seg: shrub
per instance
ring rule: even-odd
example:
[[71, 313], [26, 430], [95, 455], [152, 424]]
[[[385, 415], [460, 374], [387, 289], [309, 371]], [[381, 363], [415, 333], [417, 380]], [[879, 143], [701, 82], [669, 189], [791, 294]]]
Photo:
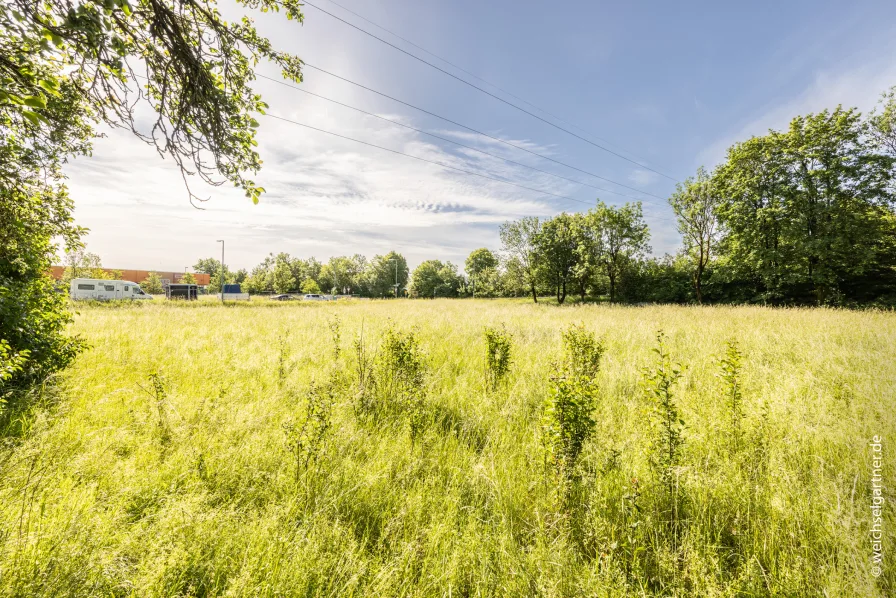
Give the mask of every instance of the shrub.
[[328, 383], [322, 387], [312, 382], [308, 391], [300, 424], [293, 421], [288, 421], [283, 425], [286, 436], [287, 446], [294, 459], [294, 466], [295, 482], [298, 483], [302, 472], [317, 464], [332, 425], [331, 417], [332, 413], [332, 407], [336, 399], [334, 386]]
[[415, 441], [420, 436], [424, 424], [426, 391], [425, 387], [426, 365], [424, 355], [415, 332], [400, 332], [391, 327], [386, 330], [377, 360], [375, 378], [382, 397], [388, 401], [397, 402], [409, 423], [411, 439]]
[[731, 341], [727, 343], [726, 355], [718, 360], [720, 370], [718, 376], [722, 379], [723, 392], [729, 413], [729, 431], [731, 439], [731, 449], [734, 454], [739, 450], [742, 433], [741, 424], [743, 417], [742, 396], [741, 387], [739, 379], [741, 367], [741, 361], [742, 355], [735, 342]]
[[582, 325], [574, 325], [563, 332], [564, 356], [562, 363], [554, 365], [554, 371], [550, 378], [551, 386], [545, 403], [542, 424], [542, 440], [545, 448], [547, 465], [564, 483], [574, 479], [576, 463], [585, 443], [593, 434], [595, 426], [593, 415], [597, 405], [598, 387], [596, 378], [604, 348]]
[[660, 331], [657, 335], [657, 347], [652, 350], [656, 355], [656, 364], [651, 368], [644, 368], [643, 372], [642, 387], [645, 397], [651, 406], [653, 433], [649, 455], [650, 464], [662, 487], [671, 503], [671, 521], [675, 547], [679, 533], [679, 497], [677, 476], [679, 471], [683, 441], [682, 434], [685, 424], [680, 414], [672, 389], [675, 384], [681, 377], [681, 365], [673, 362], [666, 347], [664, 334]]
[[512, 336], [502, 325], [501, 329], [485, 326], [484, 333], [486, 344], [486, 382], [489, 389], [494, 392], [509, 371], [511, 364]]

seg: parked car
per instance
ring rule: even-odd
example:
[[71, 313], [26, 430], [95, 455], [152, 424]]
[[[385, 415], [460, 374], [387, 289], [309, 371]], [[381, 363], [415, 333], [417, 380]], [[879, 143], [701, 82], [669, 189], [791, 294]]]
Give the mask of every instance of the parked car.
[[303, 300], [316, 301], [328, 301], [329, 299], [323, 295], [317, 294], [306, 294], [303, 296]]
[[278, 294], [280, 295], [275, 295], [270, 297], [271, 300], [282, 301], [294, 300], [296, 298], [288, 294]]

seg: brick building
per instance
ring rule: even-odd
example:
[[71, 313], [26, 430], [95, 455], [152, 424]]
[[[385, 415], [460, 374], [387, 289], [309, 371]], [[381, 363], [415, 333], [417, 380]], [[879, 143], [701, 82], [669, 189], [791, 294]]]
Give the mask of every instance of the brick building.
[[[164, 283], [180, 283], [184, 275], [184, 272], [171, 272], [124, 269], [120, 270], [104, 268], [105, 271], [115, 271], [121, 273], [121, 279], [137, 283], [141, 283], [148, 278], [150, 272], [156, 272]], [[202, 273], [191, 273], [199, 286], [207, 286], [210, 282], [210, 275]], [[54, 279], [58, 280], [62, 278], [64, 273], [64, 266], [51, 266], [51, 274]]]

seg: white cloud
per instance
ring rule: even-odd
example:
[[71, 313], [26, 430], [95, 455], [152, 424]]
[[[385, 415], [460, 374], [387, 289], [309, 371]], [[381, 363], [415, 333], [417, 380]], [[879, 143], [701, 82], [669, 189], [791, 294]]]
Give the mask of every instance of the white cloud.
[[[77, 222], [92, 229], [87, 244], [111, 267], [180, 269], [195, 262], [197, 258], [218, 254], [217, 238], [227, 239], [227, 261], [237, 267], [251, 267], [270, 252], [288, 251], [298, 256], [323, 258], [352, 252], [370, 255], [396, 249], [414, 263], [433, 257], [461, 262], [471, 247], [497, 245], [496, 224], [525, 215], [545, 215], [577, 208], [576, 204], [462, 173], [268, 118], [259, 129], [259, 150], [266, 164], [254, 179], [268, 191], [256, 207], [231, 186], [211, 187], [191, 180], [194, 193], [212, 198], [198, 210], [191, 207], [179, 173], [171, 160], [161, 160], [155, 150], [121, 131], [108, 131], [108, 138], [97, 140], [93, 157], [76, 159], [67, 167]], [[577, 187], [476, 152], [441, 147], [423, 135], [369, 117], [322, 107], [320, 103], [280, 92], [266, 95], [274, 114], [460, 169], [511, 179], [524, 185], [563, 195], [575, 195]], [[535, 147], [524, 139], [514, 143]]]

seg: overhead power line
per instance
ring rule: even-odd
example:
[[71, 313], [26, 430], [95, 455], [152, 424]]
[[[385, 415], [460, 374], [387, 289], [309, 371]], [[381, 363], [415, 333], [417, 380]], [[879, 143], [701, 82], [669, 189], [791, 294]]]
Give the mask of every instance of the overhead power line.
[[[595, 138], [612, 145], [620, 146], [609, 140], [593, 134], [549, 111], [493, 83], [447, 59], [426, 49], [412, 41], [350, 9], [334, 0], [327, 0], [332, 4], [370, 24], [433, 57], [466, 74], [496, 89], [502, 93], [520, 101], [561, 122]], [[638, 158], [634, 153], [624, 148], [619, 149]]]
[[569, 164], [481, 131], [430, 111], [359, 83], [304, 61], [303, 66], [310, 68], [366, 90], [398, 103], [462, 128], [513, 148], [552, 162], [623, 188], [664, 201], [667, 199], [657, 195], [613, 180], [589, 171], [573, 166]]
[[304, 0], [303, 4], [310, 6], [387, 45], [463, 83], [468, 86], [477, 90], [532, 117], [604, 151], [668, 179], [677, 182], [677, 179], [665, 174], [642, 163], [638, 162], [554, 123], [530, 111], [452, 73], [354, 24], [308, 1]]
[[[339, 138], [399, 155], [466, 174], [479, 177], [509, 185], [541, 194], [592, 206], [592, 202], [582, 200], [519, 184], [505, 179], [460, 168], [441, 162], [424, 158], [347, 136], [272, 114], [266, 114], [265, 116], [323, 133]], [[670, 219], [654, 216], [654, 218], [671, 222]]]
[[257, 76], [295, 90], [356, 111], [365, 115], [370, 116], [397, 126], [405, 128], [458, 146], [467, 149], [528, 169], [573, 183], [627, 198], [642, 201], [648, 200], [566, 177], [549, 171], [544, 170], [471, 146], [450, 139], [365, 110], [339, 101], [264, 75], [257, 74]]

